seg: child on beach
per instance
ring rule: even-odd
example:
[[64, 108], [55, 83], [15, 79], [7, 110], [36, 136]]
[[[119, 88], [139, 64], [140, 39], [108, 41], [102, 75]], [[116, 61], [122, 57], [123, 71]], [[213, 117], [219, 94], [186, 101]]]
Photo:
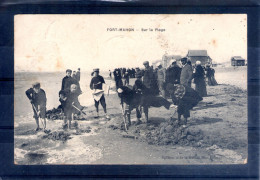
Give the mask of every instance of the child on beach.
[[[59, 100], [61, 103], [62, 109], [64, 112], [65, 117], [64, 120], [63, 129], [71, 129], [71, 121], [74, 120], [74, 114], [76, 114], [83, 110], [84, 108], [85, 107], [81, 106], [78, 100], [79, 93], [77, 87], [78, 89], [78, 86], [74, 84], [72, 84], [69, 92], [66, 92], [61, 90], [59, 93]], [[75, 122], [75, 125], [77, 125], [77, 122]], [[69, 119], [69, 123], [68, 121]]]
[[105, 114], [106, 119], [110, 119], [110, 118], [107, 113], [105, 97], [104, 95], [103, 84], [105, 84], [104, 78], [103, 77], [99, 75], [99, 69], [97, 68], [93, 70], [94, 73], [90, 83], [90, 89], [93, 90], [93, 96], [95, 104], [96, 110], [96, 114], [95, 118], [98, 118], [99, 116], [99, 104], [100, 102], [102, 106]]
[[45, 131], [46, 127], [46, 104], [47, 100], [46, 95], [44, 90], [40, 88], [40, 83], [38, 82], [34, 83], [33, 82], [32, 88], [30, 88], [25, 92], [32, 105], [33, 110], [34, 114], [33, 118], [34, 117], [35, 118], [37, 127], [36, 130], [37, 131], [41, 130], [40, 129], [39, 122], [39, 118], [40, 118], [44, 120], [43, 127]]

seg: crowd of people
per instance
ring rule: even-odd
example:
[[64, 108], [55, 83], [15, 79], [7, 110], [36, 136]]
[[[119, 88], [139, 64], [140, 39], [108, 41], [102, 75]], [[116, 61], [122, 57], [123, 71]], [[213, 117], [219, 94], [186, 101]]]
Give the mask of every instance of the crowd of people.
[[[142, 80], [146, 87], [153, 89], [154, 94], [160, 94], [162, 97], [167, 98], [169, 94], [166, 90], [166, 85], [170, 83], [174, 85], [177, 84], [181, 84], [186, 86], [191, 87], [192, 81], [193, 81], [195, 85], [195, 89], [199, 94], [199, 95], [203, 97], [207, 96], [206, 85], [212, 86], [217, 85], [214, 75], [216, 70], [212, 69], [209, 64], [202, 66], [200, 61], [196, 61], [195, 65], [193, 67], [190, 61], [186, 58], [181, 58], [182, 67], [180, 67], [175, 59], [172, 60], [168, 68], [163, 68], [161, 62], [157, 63], [156, 67], [150, 66], [148, 61], [144, 61], [144, 69], [141, 70], [139, 67], [136, 68], [131, 71], [131, 75], [129, 72], [130, 69], [122, 68], [118, 68], [114, 69], [113, 73], [114, 79], [116, 83], [116, 90], [121, 86], [125, 86], [129, 85], [129, 78], [134, 78]], [[109, 75], [112, 79], [112, 73], [109, 69]]]
[[[140, 113], [137, 106], [142, 106], [145, 114], [146, 121], [148, 121], [148, 108], [151, 106], [156, 107], [165, 106], [168, 110], [170, 106], [166, 99], [171, 98], [174, 105], [176, 105], [178, 114], [178, 121], [182, 124], [187, 124], [187, 119], [190, 115], [189, 111], [201, 101], [203, 97], [207, 96], [206, 84], [208, 81], [208, 85], [218, 85], [214, 77], [214, 69], [209, 66], [211, 65], [202, 66], [200, 61], [196, 62], [194, 68], [190, 61], [186, 57], [181, 59], [182, 67], [178, 66], [176, 60], [173, 60], [168, 68], [163, 68], [160, 62], [156, 64], [156, 67], [150, 66], [148, 60], [143, 63], [145, 69], [136, 68], [136, 75], [135, 73], [136, 80], [134, 86], [132, 90], [136, 91], [136, 94], [141, 93], [142, 95], [141, 97], [137, 96], [136, 99], [130, 89], [125, 87], [129, 84], [129, 78], [126, 84], [123, 79], [124, 73], [121, 69], [125, 68], [115, 69], [114, 72], [114, 79], [116, 83], [116, 88], [119, 89], [118, 94], [119, 92], [122, 101], [123, 107], [129, 111], [136, 109], [137, 118], [137, 122], [141, 121], [140, 120]], [[195, 85], [195, 89], [192, 88], [192, 79]], [[125, 112], [125, 117], [129, 116], [129, 112]], [[185, 117], [182, 123], [181, 116]], [[137, 86], [142, 87], [136, 90]], [[131, 124], [130, 119], [128, 124]], [[161, 97], [158, 100], [158, 96]], [[128, 98], [130, 96], [132, 100]], [[140, 100], [138, 103], [138, 98]], [[129, 92], [128, 94], [125, 92]]]
[[[178, 66], [176, 60], [173, 60], [168, 68], [164, 68], [161, 63], [156, 64], [156, 67], [150, 66], [148, 61], [143, 62], [144, 68], [130, 68], [116, 68], [113, 72], [109, 71], [109, 78], [115, 77], [114, 78], [118, 95], [121, 99], [121, 104], [125, 115], [130, 116], [131, 109], [136, 109], [137, 119], [137, 123], [143, 123], [140, 121], [142, 109], [145, 114], [145, 119], [148, 123], [148, 107], [159, 107], [164, 106], [166, 109], [177, 108], [178, 118], [179, 123], [185, 125], [187, 122], [187, 118], [190, 117], [190, 110], [195, 106], [207, 95], [206, 82], [210, 85], [217, 85], [214, 75], [215, 71], [208, 64], [204, 68], [198, 60], [193, 68], [190, 61], [186, 57], [181, 59], [182, 67]], [[73, 72], [69, 69], [66, 70], [66, 75], [62, 80], [61, 90], [59, 92], [59, 100], [61, 104], [58, 108], [61, 108], [64, 114], [64, 118], [63, 129], [71, 128], [71, 123], [74, 117], [74, 114], [78, 114], [82, 113], [85, 107], [80, 105], [78, 97], [82, 92], [80, 86], [80, 67], [78, 70]], [[43, 128], [46, 129], [46, 95], [39, 82], [32, 85], [25, 93], [31, 102], [37, 127], [36, 131], [40, 130], [39, 119], [43, 119]], [[95, 119], [99, 117], [99, 103], [103, 108], [103, 110], [107, 119], [111, 119], [107, 113], [107, 107], [104, 92], [103, 85], [105, 81], [103, 77], [99, 75], [99, 70], [97, 67], [91, 74], [92, 78], [90, 84], [95, 105], [96, 111]], [[129, 82], [130, 78], [136, 78], [134, 85], [130, 89]], [[191, 88], [192, 81], [194, 78], [195, 89]], [[180, 120], [183, 115], [184, 121]], [[171, 98], [171, 102], [167, 101]], [[130, 119], [128, 124], [131, 124]]]

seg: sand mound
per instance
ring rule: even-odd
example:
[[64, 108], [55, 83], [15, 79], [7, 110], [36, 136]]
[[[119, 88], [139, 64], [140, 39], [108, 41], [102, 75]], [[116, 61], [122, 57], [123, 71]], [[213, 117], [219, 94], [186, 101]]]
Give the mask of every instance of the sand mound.
[[[46, 114], [46, 118], [50, 120], [63, 120], [64, 118], [64, 113], [63, 113], [61, 108], [59, 106], [58, 108], [54, 108], [50, 110], [47, 110]], [[79, 113], [80, 114], [75, 114], [74, 117], [75, 120], [84, 120], [88, 119], [86, 117], [86, 115]]]
[[185, 145], [190, 146], [188, 145], [194, 146], [198, 145], [197, 143], [203, 138], [203, 134], [201, 130], [197, 130], [190, 128], [182, 127], [184, 126], [179, 126], [177, 121], [169, 121], [167, 122], [161, 123], [157, 129], [153, 128], [148, 132], [146, 134], [146, 138], [149, 144], [166, 145], [170, 144], [175, 145], [173, 144]]
[[78, 135], [84, 133], [90, 133], [92, 129], [89, 125], [88, 127], [87, 127], [83, 129], [77, 129], [76, 131], [76, 135]]
[[161, 123], [157, 126], [156, 126], [152, 124], [142, 124], [135, 126], [136, 125], [131, 126], [128, 132], [136, 136], [140, 139], [145, 141], [149, 144], [158, 145], [174, 145], [176, 144], [181, 145], [198, 147], [202, 145], [203, 136], [203, 132], [192, 127], [186, 127], [178, 125], [178, 124], [177, 120], [169, 120], [169, 121]]
[[69, 139], [71, 139], [70, 135], [71, 134], [63, 131], [55, 131], [53, 132], [52, 132], [41, 137], [44, 139], [45, 138], [50, 139], [56, 141], [62, 141], [64, 142], [68, 140]]

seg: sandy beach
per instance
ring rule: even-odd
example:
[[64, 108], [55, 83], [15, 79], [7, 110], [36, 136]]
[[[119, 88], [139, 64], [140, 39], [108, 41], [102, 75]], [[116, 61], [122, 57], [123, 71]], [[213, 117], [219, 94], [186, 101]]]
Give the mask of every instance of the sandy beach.
[[[80, 83], [83, 93], [79, 98], [82, 105], [87, 106], [84, 110], [87, 113], [86, 120], [78, 120], [79, 130], [74, 129], [62, 132], [62, 120], [47, 120], [47, 129], [51, 130], [51, 136], [41, 131], [36, 133], [34, 130], [36, 127], [33, 117], [33, 113], [29, 101], [25, 95], [25, 90], [28, 89], [33, 81], [39, 81], [47, 96], [47, 109], [51, 109], [59, 105], [58, 96], [58, 92], [61, 86], [61, 80], [65, 73], [15, 73], [15, 131], [14, 135], [15, 145], [14, 153], [15, 151], [14, 163], [18, 165], [49, 164], [242, 164], [247, 162], [247, 75], [247, 70], [245, 66], [240, 68], [216, 68], [216, 79], [220, 85], [216, 86], [207, 86], [208, 96], [203, 99], [191, 112], [191, 117], [188, 121], [187, 128], [182, 130], [190, 132], [182, 143], [174, 143], [165, 141], [165, 143], [155, 144], [151, 141], [157, 132], [167, 123], [176, 121], [178, 115], [162, 107], [160, 108], [150, 108], [149, 112], [150, 120], [149, 124], [132, 125], [127, 135], [121, 127], [123, 119], [119, 103], [119, 99], [115, 91], [114, 81], [107, 77], [105, 82], [111, 87], [110, 93], [106, 95], [107, 107], [111, 118], [109, 121], [105, 119], [101, 108], [101, 117], [98, 119], [94, 119], [94, 112], [93, 99], [89, 87], [90, 73], [83, 73]], [[131, 120], [136, 121], [134, 110], [131, 115]], [[53, 138], [57, 132], [59, 132], [59, 137]], [[134, 79], [131, 79], [130, 84], [133, 84]], [[105, 77], [108, 73], [101, 74]]]

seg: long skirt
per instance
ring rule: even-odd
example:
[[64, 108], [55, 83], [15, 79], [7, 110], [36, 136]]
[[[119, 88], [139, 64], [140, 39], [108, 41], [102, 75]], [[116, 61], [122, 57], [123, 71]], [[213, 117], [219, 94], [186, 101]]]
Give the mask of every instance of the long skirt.
[[213, 86], [218, 85], [217, 81], [216, 81], [214, 76], [210, 76], [209, 78], [208, 76], [208, 84], [209, 86]]
[[195, 89], [201, 97], [203, 97], [207, 96], [206, 84], [204, 78], [202, 79], [203, 78], [199, 79], [196, 79], [195, 85]]

